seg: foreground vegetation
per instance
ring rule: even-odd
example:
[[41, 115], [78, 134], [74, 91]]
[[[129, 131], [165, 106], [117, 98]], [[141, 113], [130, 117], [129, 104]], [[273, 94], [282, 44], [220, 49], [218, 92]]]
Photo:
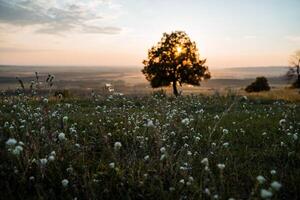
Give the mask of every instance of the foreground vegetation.
[[97, 96], [75, 99], [53, 99], [41, 98], [35, 99], [23, 96], [11, 97], [0, 97], [0, 112], [0, 188], [4, 199], [141, 199], [299, 199], [300, 183], [300, 150], [299, 146], [300, 114], [300, 103], [277, 100], [253, 99], [234, 95], [220, 96], [200, 96], [166, 97], [163, 93], [150, 96], [139, 97], [114, 95], [105, 97]]

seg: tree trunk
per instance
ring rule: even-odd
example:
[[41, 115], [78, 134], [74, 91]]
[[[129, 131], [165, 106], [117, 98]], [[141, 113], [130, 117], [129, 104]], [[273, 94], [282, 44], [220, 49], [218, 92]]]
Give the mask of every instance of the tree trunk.
[[177, 83], [177, 81], [173, 81], [173, 94], [176, 96], [178, 96]]

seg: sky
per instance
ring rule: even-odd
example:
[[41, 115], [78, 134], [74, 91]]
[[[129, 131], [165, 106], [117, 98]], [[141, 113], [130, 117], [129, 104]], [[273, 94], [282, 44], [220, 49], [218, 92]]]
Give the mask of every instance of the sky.
[[288, 65], [289, 56], [300, 48], [300, 0], [164, 0], [0, 0], [0, 64], [19, 65], [106, 66], [142, 66], [142, 62], [147, 56], [147, 51], [161, 39], [163, 33], [179, 30], [185, 31], [197, 45], [201, 57], [207, 59], [207, 66], [214, 68], [264, 66], [284, 66]]

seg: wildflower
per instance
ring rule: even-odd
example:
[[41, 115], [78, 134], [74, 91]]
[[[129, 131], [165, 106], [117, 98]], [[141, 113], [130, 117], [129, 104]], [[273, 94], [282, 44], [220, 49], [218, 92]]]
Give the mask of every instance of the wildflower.
[[298, 134], [296, 133], [294, 134], [293, 135], [293, 139], [296, 140], [298, 139]]
[[279, 191], [282, 186], [279, 182], [275, 181], [274, 180], [271, 184], [271, 186], [274, 190]]
[[54, 161], [55, 159], [56, 158], [52, 155], [51, 154], [48, 158], [49, 161]]
[[267, 190], [263, 189], [261, 189], [261, 193], [260, 193], [262, 198], [264, 199], [268, 199], [272, 197], [273, 193]]
[[261, 184], [262, 184], [267, 180], [262, 176], [260, 175], [256, 177], [257, 181]]
[[165, 147], [161, 147], [160, 150], [161, 153], [165, 153], [166, 152], [166, 148]]
[[14, 138], [10, 138], [6, 141], [6, 145], [11, 146], [15, 145], [17, 142]]
[[64, 141], [66, 138], [64, 133], [59, 133], [58, 138], [60, 141]]
[[262, 135], [263, 136], [267, 135], [267, 133], [265, 132], [263, 132]]
[[119, 150], [122, 146], [121, 142], [115, 142], [114, 147], [115, 150]]
[[286, 121], [285, 119], [281, 119], [279, 122], [280, 127], [281, 126], [285, 126], [283, 125], [287, 122]]
[[151, 119], [147, 119], [147, 121], [145, 125], [147, 127], [154, 127], [154, 124], [152, 120]]
[[48, 99], [46, 98], [44, 98], [43, 101], [43, 103], [47, 104], [48, 103]]
[[186, 118], [181, 121], [181, 122], [186, 125], [188, 125], [190, 122], [191, 121], [187, 118]]
[[189, 150], [187, 153], [188, 156], [191, 156], [192, 154], [191, 150], [190, 152]]
[[43, 166], [45, 166], [47, 163], [48, 162], [46, 158], [42, 158], [44, 159], [40, 159], [40, 164]]
[[219, 115], [215, 115], [214, 119], [217, 120], [220, 118]]
[[69, 183], [70, 182], [66, 179], [63, 179], [61, 182], [63, 187], [67, 187]]
[[201, 163], [205, 165], [206, 166], [208, 166], [208, 158], [203, 158], [205, 159], [202, 159]]
[[185, 182], [184, 178], [183, 180], [182, 178], [179, 182], [179, 183], [184, 184]]
[[272, 170], [269, 172], [273, 175], [275, 175], [277, 173], [276, 170]]
[[230, 143], [226, 142], [222, 144], [224, 145], [223, 146], [226, 148], [230, 145], [228, 144]]
[[115, 163], [113, 162], [109, 164], [109, 167], [113, 169], [115, 168]]
[[13, 151], [14, 156], [15, 155], [19, 155], [23, 150], [23, 147], [19, 145], [18, 146], [17, 145]]
[[75, 147], [80, 148], [80, 144], [77, 143], [76, 142]]
[[223, 129], [222, 133], [223, 131], [223, 134], [228, 134], [229, 133], [228, 129]]
[[221, 170], [223, 170], [225, 168], [225, 164], [217, 164], [217, 167]]
[[206, 187], [204, 191], [209, 197], [210, 195], [211, 194], [209, 189], [207, 188]]
[[65, 116], [63, 118], [63, 123], [66, 124], [68, 120], [68, 118], [69, 117]]
[[242, 98], [243, 100], [247, 100], [249, 98], [247, 96], [243, 96]]
[[146, 155], [144, 158], [145, 162], [146, 161], [149, 159], [149, 155]]

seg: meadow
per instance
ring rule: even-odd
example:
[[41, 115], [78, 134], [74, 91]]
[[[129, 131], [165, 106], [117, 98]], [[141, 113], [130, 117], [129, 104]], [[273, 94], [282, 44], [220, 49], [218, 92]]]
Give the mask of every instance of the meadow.
[[31, 97], [23, 95], [13, 96], [1, 95], [0, 104], [0, 180], [1, 198], [6, 199], [232, 199], [299, 199], [300, 192], [300, 152], [299, 141], [300, 119], [300, 101], [293, 101], [248, 97], [229, 92], [223, 95], [216, 93], [212, 95], [188, 95], [176, 97], [168, 96], [162, 91], [146, 95], [103, 95], [95, 94], [78, 98]]

